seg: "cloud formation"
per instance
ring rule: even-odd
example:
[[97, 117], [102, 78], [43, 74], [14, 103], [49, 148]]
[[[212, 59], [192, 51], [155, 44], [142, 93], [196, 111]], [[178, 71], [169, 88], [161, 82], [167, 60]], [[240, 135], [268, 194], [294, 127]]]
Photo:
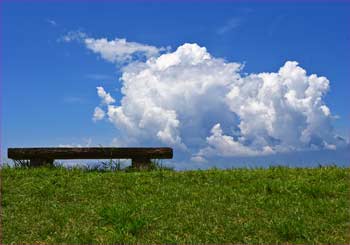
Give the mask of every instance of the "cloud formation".
[[78, 42], [83, 43], [86, 47], [88, 49], [94, 53], [98, 54], [104, 59], [110, 62], [118, 64], [124, 64], [136, 60], [143, 58], [148, 58], [159, 55], [162, 52], [167, 50], [167, 48], [161, 47], [160, 48], [150, 45], [127, 41], [125, 38], [116, 38], [113, 40], [109, 40], [106, 38], [100, 38], [98, 39], [90, 37], [85, 33], [81, 31], [70, 31], [57, 40], [59, 41], [68, 42]]
[[[106, 113], [99, 107], [95, 108], [94, 119], [98, 120], [105, 117], [119, 129], [120, 135], [114, 141], [121, 145], [141, 145], [145, 146], [158, 145], [173, 146], [178, 153], [182, 152], [190, 156], [193, 162], [203, 162], [212, 157], [258, 156], [279, 153], [323, 149], [334, 149], [347, 143], [344, 139], [336, 135], [332, 127], [333, 116], [323, 99], [329, 88], [329, 80], [325, 77], [314, 74], [309, 75], [296, 61], [288, 61], [276, 72], [242, 75], [243, 65], [212, 56], [205, 48], [195, 44], [184, 43], [174, 51], [161, 54], [161, 48], [130, 42], [123, 39], [117, 39], [110, 41], [106, 39], [94, 39], [84, 37], [84, 43], [88, 49], [99, 54], [106, 60], [117, 64], [123, 63], [121, 69], [122, 97], [117, 106], [114, 99], [101, 87], [96, 88], [102, 103], [105, 107]], [[147, 60], [132, 60], [133, 55], [138, 52], [142, 52]]]
[[50, 24], [50, 25], [55, 27], [56, 25], [57, 27], [57, 22], [51, 19], [46, 19], [46, 22]]
[[98, 96], [101, 98], [101, 103], [103, 104], [107, 104], [105, 105], [111, 104], [115, 102], [115, 99], [108, 93], [103, 89], [105, 88], [98, 86], [100, 87], [96, 87]]
[[93, 121], [95, 121], [102, 120], [105, 116], [105, 112], [99, 107], [95, 107], [95, 108], [93, 116]]
[[226, 24], [218, 29], [217, 33], [221, 35], [222, 35], [233, 30], [237, 28], [241, 25], [242, 19], [237, 17], [236, 17], [229, 19]]
[[158, 54], [162, 49], [159, 49], [153, 46], [142, 44], [135, 42], [129, 42], [125, 39], [116, 39], [108, 41], [107, 39], [103, 38], [99, 39], [89, 38], [85, 38], [84, 42], [87, 48], [94, 52], [98, 54], [104, 59], [111, 62], [127, 62], [132, 60], [134, 55], [144, 56], [148, 58]]

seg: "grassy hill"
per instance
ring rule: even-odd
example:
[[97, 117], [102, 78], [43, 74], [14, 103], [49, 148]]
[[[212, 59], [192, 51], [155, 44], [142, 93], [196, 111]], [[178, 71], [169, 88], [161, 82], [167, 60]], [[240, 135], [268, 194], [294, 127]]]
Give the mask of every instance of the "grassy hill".
[[324, 167], [309, 169], [276, 167], [268, 169], [211, 170], [178, 172], [165, 170], [146, 172], [105, 172], [58, 168], [38, 168], [34, 169], [16, 168], [2, 168], [1, 173], [1, 206], [2, 243], [287, 243], [349, 243], [350, 215], [349, 185], [350, 173], [349, 168]]

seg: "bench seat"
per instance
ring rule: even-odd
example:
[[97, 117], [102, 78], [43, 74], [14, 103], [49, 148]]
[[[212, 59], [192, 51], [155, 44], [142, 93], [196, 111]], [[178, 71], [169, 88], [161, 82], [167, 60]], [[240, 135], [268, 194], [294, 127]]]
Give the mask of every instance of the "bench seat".
[[54, 160], [83, 159], [132, 159], [132, 166], [136, 168], [143, 168], [149, 166], [151, 159], [171, 159], [173, 156], [173, 152], [172, 148], [164, 147], [153, 148], [131, 147], [126, 148], [106, 147], [53, 147], [49, 148], [8, 148], [8, 157], [14, 160], [30, 160], [30, 166], [52, 165]]

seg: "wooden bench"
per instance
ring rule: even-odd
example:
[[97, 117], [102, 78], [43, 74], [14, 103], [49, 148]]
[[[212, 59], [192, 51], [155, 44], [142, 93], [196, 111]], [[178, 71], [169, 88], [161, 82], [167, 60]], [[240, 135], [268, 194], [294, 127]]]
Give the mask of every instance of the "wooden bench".
[[132, 159], [132, 167], [137, 168], [147, 168], [150, 164], [152, 159], [171, 159], [173, 156], [173, 152], [172, 148], [165, 147], [161, 148], [134, 148], [136, 147], [128, 148], [102, 147], [77, 147], [73, 148], [61, 147], [56, 148], [8, 148], [8, 158], [15, 160], [29, 160], [31, 166], [53, 165], [54, 160], [58, 159], [62, 160], [73, 159]]

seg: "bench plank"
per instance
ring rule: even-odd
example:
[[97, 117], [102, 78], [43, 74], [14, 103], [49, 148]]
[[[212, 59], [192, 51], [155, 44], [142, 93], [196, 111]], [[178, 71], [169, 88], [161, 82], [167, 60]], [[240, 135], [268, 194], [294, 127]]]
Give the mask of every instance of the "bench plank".
[[74, 148], [68, 147], [59, 147], [55, 148], [8, 148], [8, 157], [15, 160], [32, 159], [100, 159], [171, 159], [173, 156], [173, 152], [172, 148], [165, 147], [159, 148], [142, 148], [132, 147], [126, 148], [104, 147], [78, 147]]

